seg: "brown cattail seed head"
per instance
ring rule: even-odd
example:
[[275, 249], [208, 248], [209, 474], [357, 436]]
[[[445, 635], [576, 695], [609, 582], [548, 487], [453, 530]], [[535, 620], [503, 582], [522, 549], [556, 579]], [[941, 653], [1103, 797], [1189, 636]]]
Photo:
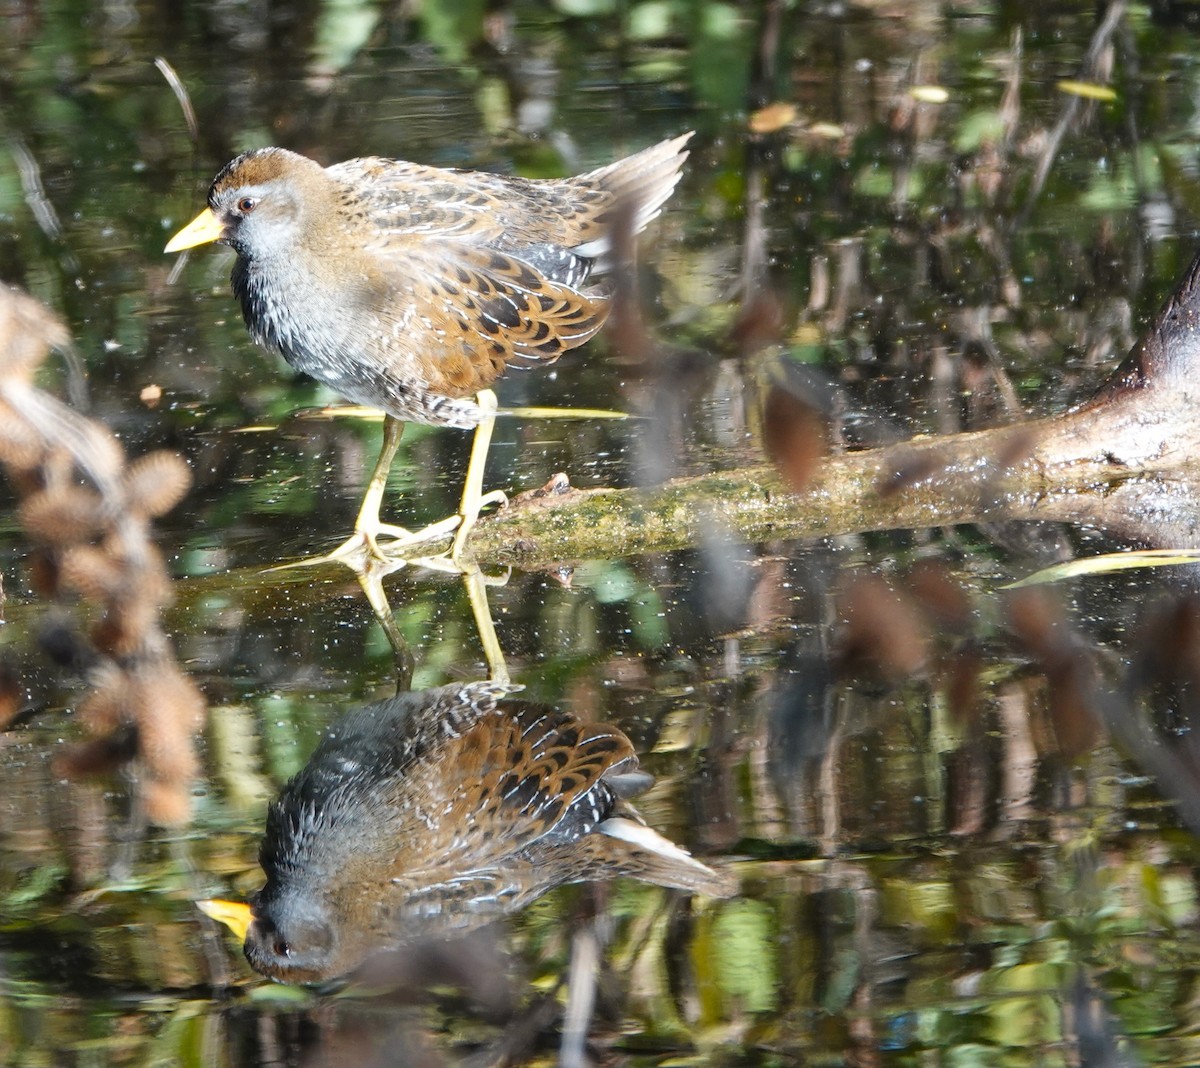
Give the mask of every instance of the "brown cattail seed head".
[[60, 564], [60, 582], [63, 587], [75, 591], [92, 600], [102, 601], [114, 595], [121, 587], [125, 579], [125, 570], [112, 555], [94, 546], [74, 546], [63, 553]]
[[0, 400], [0, 462], [11, 470], [18, 471], [29, 471], [40, 465], [46, 453], [46, 446], [37, 432], [15, 413], [10, 406]]
[[93, 735], [103, 735], [113, 732], [122, 724], [130, 721], [134, 714], [130, 702], [131, 693], [127, 674], [113, 664], [107, 664], [94, 675], [93, 688], [78, 706], [77, 715], [87, 731]]
[[199, 773], [199, 762], [194, 749], [191, 734], [184, 725], [173, 718], [170, 710], [160, 705], [143, 703], [138, 728], [140, 754], [146, 767], [154, 777], [164, 782], [188, 786]]
[[130, 692], [141, 735], [140, 748], [147, 764], [159, 779], [175, 781], [190, 780], [199, 773], [199, 765], [194, 751], [193, 736], [203, 723], [206, 707], [203, 697], [193, 683], [168, 660], [157, 659], [141, 664], [132, 680]]
[[125, 488], [130, 508], [145, 516], [153, 518], [166, 513], [182, 499], [191, 485], [191, 473], [185, 461], [176, 453], [161, 449], [141, 457], [129, 465], [125, 477]]
[[49, 309], [33, 298], [15, 289], [0, 284], [0, 376], [29, 378], [45, 357], [51, 347], [65, 347], [71, 342], [64, 324]]
[[183, 674], [172, 664], [161, 664], [144, 700], [152, 700], [162, 712], [178, 725], [180, 730], [190, 735], [202, 729], [207, 717], [207, 704], [201, 692], [192, 680]]
[[20, 506], [19, 515], [22, 524], [29, 534], [53, 545], [64, 546], [86, 541], [96, 535], [105, 521], [103, 503], [99, 495], [82, 486], [68, 486], [50, 490], [44, 490], [27, 498]]
[[138, 523], [134, 530], [115, 530], [103, 539], [101, 546], [113, 559], [119, 561], [124, 569], [120, 592], [123, 598], [149, 601], [159, 606], [168, 603], [172, 595], [172, 588], [162, 553], [149, 539], [149, 529]]
[[98, 651], [117, 657], [129, 657], [144, 650], [148, 639], [157, 632], [158, 606], [154, 601], [134, 595], [117, 597], [107, 602], [103, 615], [90, 629], [89, 635], [93, 644]]

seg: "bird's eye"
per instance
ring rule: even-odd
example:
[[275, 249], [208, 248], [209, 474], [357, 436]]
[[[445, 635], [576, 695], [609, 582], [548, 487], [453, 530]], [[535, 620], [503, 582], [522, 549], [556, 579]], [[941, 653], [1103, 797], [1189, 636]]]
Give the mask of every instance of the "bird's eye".
[[248, 196], [240, 198], [237, 202], [237, 209], [243, 214], [249, 214], [254, 210], [258, 202], [258, 198]]
[[280, 957], [286, 958], [291, 956], [291, 948], [288, 942], [283, 939], [277, 939], [274, 944], [273, 948], [276, 955]]

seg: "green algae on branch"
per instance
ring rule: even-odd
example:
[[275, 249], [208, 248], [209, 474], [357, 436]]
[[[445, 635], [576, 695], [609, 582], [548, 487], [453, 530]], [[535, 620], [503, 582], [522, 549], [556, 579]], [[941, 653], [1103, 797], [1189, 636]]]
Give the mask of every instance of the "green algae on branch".
[[586, 559], [623, 557], [695, 547], [703, 538], [706, 530], [721, 529], [749, 543], [827, 537], [872, 530], [935, 526], [977, 520], [995, 508], [981, 508], [978, 491], [940, 497], [932, 483], [946, 484], [943, 478], [905, 492], [887, 492], [886, 458], [911, 458], [912, 444], [901, 454], [897, 448], [828, 457], [805, 493], [789, 493], [775, 472], [767, 466], [677, 480], [655, 489], [614, 489], [574, 490], [533, 506], [515, 506], [480, 521], [469, 544], [469, 551], [480, 564], [494, 563], [533, 567]]
[[[468, 547], [478, 562], [534, 567], [592, 558], [612, 558], [695, 547], [712, 529], [721, 529], [749, 543], [827, 537], [874, 530], [935, 526], [979, 520], [1007, 507], [1017, 508], [1034, 481], [1044, 490], [1036, 471], [997, 473], [987, 453], [1011, 442], [1013, 431], [1005, 429], [949, 439], [928, 439], [893, 447], [827, 457], [804, 493], [790, 493], [772, 468], [764, 466], [676, 480], [658, 488], [577, 490], [501, 511], [479, 524]], [[923, 470], [927, 461], [932, 469], [899, 491], [893, 483], [907, 471]], [[981, 484], [992, 490], [986, 500], [980, 493]]]
[[770, 469], [765, 467], [675, 481], [655, 489], [606, 489], [572, 490], [530, 503], [518, 503], [488, 518], [477, 527], [468, 549], [481, 562], [534, 566], [560, 561], [621, 557], [694, 545], [701, 539], [704, 525], [716, 522], [736, 530], [748, 540], [761, 541], [777, 536], [778, 497], [786, 491]]

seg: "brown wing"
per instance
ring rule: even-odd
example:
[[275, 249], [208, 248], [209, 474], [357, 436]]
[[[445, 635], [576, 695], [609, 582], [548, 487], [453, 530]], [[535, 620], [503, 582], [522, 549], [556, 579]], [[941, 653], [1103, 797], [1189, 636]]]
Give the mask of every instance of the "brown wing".
[[[426, 893], [430, 887], [463, 885], [475, 881], [498, 887], [529, 866], [520, 857], [535, 842], [571, 841], [590, 833], [615, 809], [616, 796], [604, 779], [637, 765], [629, 740], [613, 726], [583, 723], [559, 711], [534, 705], [510, 705], [488, 716], [440, 749], [435, 759], [413, 768], [400, 785], [403, 795], [398, 804], [413, 814], [413, 826], [420, 829], [422, 859], [415, 863], [409, 850], [401, 868], [393, 871], [393, 882], [407, 893]], [[545, 872], [546, 886], [555, 884], [554, 873]], [[456, 786], [447, 792], [447, 778]]]
[[515, 255], [453, 241], [389, 237], [370, 249], [381, 268], [380, 283], [390, 293], [384, 301], [369, 301], [369, 306], [391, 308], [392, 321], [382, 325], [404, 338], [422, 357], [420, 369], [429, 391], [453, 397], [466, 396], [490, 385], [509, 365], [551, 364], [564, 352], [584, 344], [600, 330], [608, 314], [607, 294], [597, 290], [582, 291], [554, 281]]
[[326, 169], [329, 175], [348, 183], [355, 206], [367, 212], [374, 226], [397, 236], [439, 236], [484, 245], [507, 243], [511, 248], [529, 244], [554, 244], [567, 249], [599, 237], [602, 231], [595, 221], [613, 204], [613, 195], [598, 185], [580, 184], [576, 179], [536, 180], [488, 173], [429, 167], [402, 161], [368, 157], [346, 161]]
[[678, 182], [692, 133], [683, 134], [586, 174], [564, 179], [530, 179], [480, 172], [437, 168], [377, 157], [356, 158], [327, 168], [327, 174], [345, 182], [356, 207], [367, 212], [373, 225], [397, 235], [444, 236], [472, 243], [491, 245], [518, 252], [526, 246], [553, 245], [591, 257], [601, 252], [614, 219], [614, 208], [632, 211], [633, 232], [639, 232], [656, 216]]

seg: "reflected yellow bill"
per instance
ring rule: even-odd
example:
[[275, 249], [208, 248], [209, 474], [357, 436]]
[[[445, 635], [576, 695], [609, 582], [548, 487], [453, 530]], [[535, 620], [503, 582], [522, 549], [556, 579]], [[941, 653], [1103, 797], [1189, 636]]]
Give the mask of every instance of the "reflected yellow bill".
[[207, 915], [228, 927], [237, 936], [238, 940], [244, 942], [252, 919], [251, 907], [243, 902], [237, 902], [217, 899], [196, 900], [197, 907]]

